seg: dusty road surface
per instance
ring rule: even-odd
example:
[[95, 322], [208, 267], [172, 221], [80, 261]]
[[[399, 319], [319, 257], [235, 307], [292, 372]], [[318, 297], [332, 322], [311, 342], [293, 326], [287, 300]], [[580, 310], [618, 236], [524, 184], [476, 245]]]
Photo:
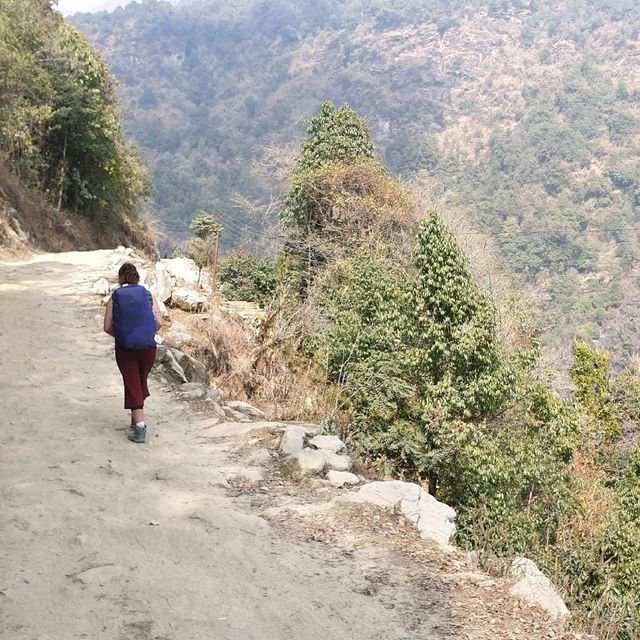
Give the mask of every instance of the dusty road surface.
[[150, 429], [147, 445], [134, 445], [126, 440], [127, 415], [122, 408], [121, 387], [109, 337], [101, 333], [101, 310], [90, 294], [92, 282], [115, 266], [109, 251], [38, 256], [25, 264], [0, 264], [0, 639], [5, 640], [137, 639], [146, 640], [298, 640], [439, 638], [427, 620], [409, 630], [402, 605], [396, 608], [367, 594], [358, 568], [329, 547], [287, 540], [227, 493], [224, 473], [233, 467], [223, 447], [212, 447], [175, 396], [155, 382], [148, 407]]

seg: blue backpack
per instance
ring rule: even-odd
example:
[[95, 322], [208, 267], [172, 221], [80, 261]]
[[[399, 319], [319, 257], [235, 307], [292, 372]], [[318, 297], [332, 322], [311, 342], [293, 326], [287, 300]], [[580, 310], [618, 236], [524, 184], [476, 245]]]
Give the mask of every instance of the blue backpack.
[[138, 350], [156, 346], [155, 340], [156, 324], [152, 303], [152, 297], [149, 291], [141, 285], [128, 285], [116, 289], [112, 295], [113, 323], [114, 334], [117, 347], [129, 350]]

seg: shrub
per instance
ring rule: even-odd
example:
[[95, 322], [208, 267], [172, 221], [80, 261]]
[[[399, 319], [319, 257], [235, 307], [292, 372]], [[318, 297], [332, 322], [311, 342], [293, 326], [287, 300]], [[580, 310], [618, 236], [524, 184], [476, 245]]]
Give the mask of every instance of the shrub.
[[275, 269], [272, 263], [266, 259], [260, 259], [248, 252], [235, 251], [219, 263], [218, 275], [220, 286], [220, 290], [228, 299], [255, 302], [264, 306], [272, 296], [276, 287]]

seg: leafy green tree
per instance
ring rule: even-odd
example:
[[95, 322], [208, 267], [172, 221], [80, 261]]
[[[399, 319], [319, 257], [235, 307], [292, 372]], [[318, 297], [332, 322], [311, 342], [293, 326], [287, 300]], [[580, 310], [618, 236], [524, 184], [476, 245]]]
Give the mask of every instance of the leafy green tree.
[[374, 149], [369, 131], [363, 120], [349, 107], [344, 104], [339, 110], [330, 102], [324, 102], [318, 114], [309, 123], [308, 129], [309, 137], [302, 145], [296, 160], [296, 167], [290, 190], [286, 198], [282, 219], [285, 225], [308, 234], [312, 230], [317, 230], [321, 225], [322, 210], [317, 205], [317, 201], [310, 186], [316, 177], [328, 169], [340, 166], [357, 164], [373, 158]]
[[250, 253], [237, 251], [232, 253], [219, 263], [218, 277], [221, 293], [231, 300], [239, 300], [257, 303], [264, 307], [272, 297], [276, 289], [275, 267], [268, 259], [261, 259]]
[[302, 144], [300, 152], [296, 160], [297, 172], [318, 169], [328, 166], [347, 164], [353, 164], [365, 159], [374, 157], [374, 147], [368, 127], [359, 115], [348, 106], [344, 105], [338, 109], [333, 103], [328, 101], [323, 103], [317, 115], [310, 120], [307, 131], [310, 137]]
[[79, 213], [89, 219], [101, 244], [113, 242], [113, 236], [134, 228], [130, 224], [138, 217], [140, 199], [149, 194], [149, 183], [138, 152], [124, 141], [115, 79], [99, 56], [79, 33], [51, 9], [50, 3], [39, 0], [0, 0], [0, 150], [6, 155], [10, 168], [27, 183], [43, 191], [60, 214], [64, 208]]
[[209, 240], [222, 231], [222, 227], [217, 216], [209, 212], [204, 211], [200, 211], [192, 220], [189, 227], [196, 237], [205, 240]]
[[222, 226], [217, 218], [214, 214], [204, 211], [200, 211], [192, 220], [190, 224], [190, 229], [194, 232], [194, 236], [187, 243], [187, 250], [189, 254], [199, 268], [198, 284], [200, 284], [203, 269], [210, 266], [216, 259], [217, 253], [219, 250], [219, 236], [222, 232]]
[[429, 404], [440, 408], [446, 418], [480, 419], [497, 414], [513, 395], [516, 382], [515, 370], [505, 360], [496, 332], [494, 307], [490, 300], [480, 292], [471, 275], [467, 262], [456, 241], [437, 214], [431, 213], [420, 227], [413, 259], [418, 272], [415, 293], [415, 330], [410, 358], [412, 372], [415, 378], [427, 381], [426, 394]]
[[606, 439], [610, 441], [620, 435], [620, 426], [610, 387], [610, 357], [603, 350], [577, 339], [574, 343], [574, 364], [571, 370], [571, 376], [576, 388], [576, 397], [589, 414], [593, 416], [603, 428]]

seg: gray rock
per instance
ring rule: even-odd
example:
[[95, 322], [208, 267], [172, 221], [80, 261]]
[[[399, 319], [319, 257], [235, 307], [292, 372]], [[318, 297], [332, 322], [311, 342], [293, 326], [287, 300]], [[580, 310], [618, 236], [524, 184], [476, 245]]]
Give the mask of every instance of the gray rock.
[[210, 395], [207, 399], [210, 405], [213, 415], [221, 420], [226, 420], [226, 415], [221, 405], [213, 398]]
[[359, 484], [360, 480], [355, 474], [347, 472], [340, 471], [330, 470], [327, 475], [327, 479], [332, 486], [340, 488], [346, 485], [355, 485]]
[[343, 452], [346, 448], [345, 444], [341, 439], [334, 435], [318, 435], [309, 440], [309, 445], [318, 449], [336, 454]]
[[[208, 385], [209, 379], [207, 370], [204, 364], [203, 364], [191, 356], [175, 350], [174, 353], [179, 364], [182, 368], [189, 382], [200, 382]], [[180, 356], [176, 355], [180, 352]]]
[[512, 594], [528, 603], [537, 605], [549, 613], [553, 618], [564, 618], [570, 614], [563, 600], [556, 591], [548, 577], [543, 574], [532, 560], [522, 557], [516, 557], [511, 565], [510, 574], [519, 580], [509, 589]]
[[325, 465], [328, 469], [338, 471], [350, 471], [352, 464], [352, 459], [346, 455], [340, 455], [323, 450], [317, 450], [324, 457]]
[[233, 409], [242, 413], [252, 418], [259, 419], [264, 419], [265, 415], [263, 411], [255, 407], [248, 403], [241, 401], [229, 401], [225, 403], [225, 404]]
[[302, 427], [305, 431], [306, 436], [313, 437], [321, 434], [324, 428], [322, 425], [314, 424], [308, 424], [299, 424], [298, 426]]
[[456, 529], [454, 521], [456, 513], [453, 508], [437, 500], [417, 484], [399, 481], [376, 481], [365, 485], [358, 491], [341, 496], [341, 500], [352, 502], [368, 503], [399, 510], [420, 532], [421, 537], [433, 540], [447, 550], [451, 550], [450, 541], [454, 534]]
[[242, 413], [238, 412], [227, 406], [222, 406], [223, 410], [227, 419], [232, 421], [241, 422], [250, 422], [250, 419]]
[[294, 456], [301, 470], [305, 474], [311, 474], [323, 472], [325, 465], [325, 459], [323, 455], [320, 451], [311, 449], [303, 449]]
[[150, 290], [157, 302], [165, 304], [168, 303], [172, 296], [172, 289], [173, 289], [170, 277], [165, 266], [161, 262], [155, 263], [155, 279], [153, 284], [151, 285]]
[[209, 392], [210, 388], [206, 384], [199, 382], [189, 382], [180, 386], [179, 392], [183, 394], [189, 398], [194, 399], [205, 399], [209, 397]]
[[295, 425], [296, 426], [287, 426], [280, 445], [280, 451], [286, 455], [290, 456], [295, 455], [302, 450], [304, 446], [305, 432], [304, 427]]
[[171, 277], [176, 280], [190, 287], [195, 286], [199, 286], [205, 290], [210, 291], [211, 289], [208, 275], [200, 270], [192, 259], [186, 258], [172, 258], [170, 259], [163, 259], [161, 263]]
[[178, 349], [193, 342], [194, 338], [188, 331], [184, 325], [178, 322], [173, 322], [165, 333], [164, 338], [166, 342], [170, 347]]
[[185, 311], [197, 313], [203, 311], [207, 304], [206, 297], [194, 290], [183, 287], [174, 288], [171, 298], [170, 304]]
[[168, 378], [176, 382], [183, 383], [187, 383], [188, 381], [182, 368], [178, 363], [175, 357], [169, 348], [162, 344], [157, 346], [156, 361], [158, 365], [166, 374]]

